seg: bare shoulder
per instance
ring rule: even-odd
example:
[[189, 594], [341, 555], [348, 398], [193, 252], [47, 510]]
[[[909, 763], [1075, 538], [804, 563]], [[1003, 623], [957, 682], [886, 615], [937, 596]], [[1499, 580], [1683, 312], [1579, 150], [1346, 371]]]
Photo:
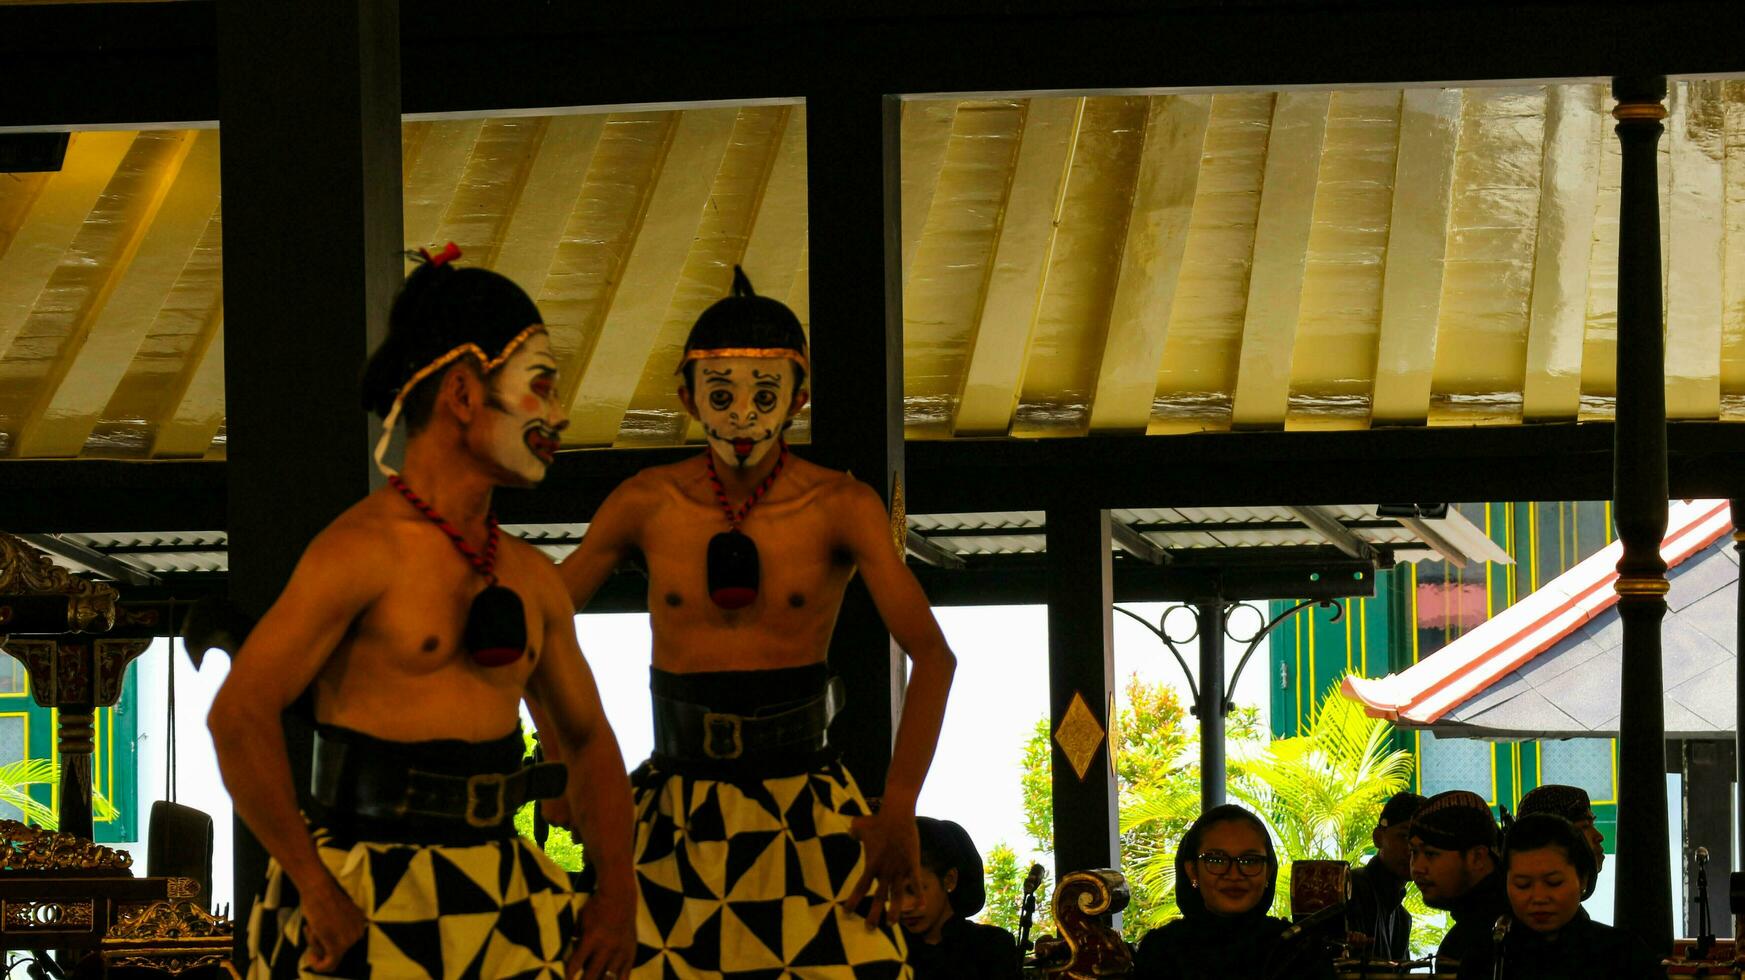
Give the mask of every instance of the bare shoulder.
[[607, 502], [615, 507], [633, 508], [633, 512], [642, 513], [649, 507], [658, 504], [666, 499], [687, 481], [695, 479], [701, 468], [694, 460], [682, 460], [677, 462], [648, 467], [637, 472], [625, 480], [609, 494]]
[[884, 506], [882, 499], [875, 489], [851, 473], [822, 466], [803, 460], [795, 456], [790, 464], [794, 469], [797, 483], [819, 503], [846, 517], [873, 512], [883, 513]]
[[303, 555], [305, 564], [340, 564], [354, 571], [393, 565], [405, 531], [404, 525], [412, 523], [408, 516], [384, 505], [390, 501], [379, 491], [348, 508], [313, 539]]

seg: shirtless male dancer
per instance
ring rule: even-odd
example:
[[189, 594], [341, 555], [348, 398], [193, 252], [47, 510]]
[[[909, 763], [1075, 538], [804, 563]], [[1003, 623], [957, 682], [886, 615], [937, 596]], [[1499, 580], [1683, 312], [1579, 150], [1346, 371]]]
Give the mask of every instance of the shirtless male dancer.
[[[651, 980], [760, 976], [822, 980], [908, 977], [895, 906], [919, 866], [915, 803], [937, 742], [955, 663], [920, 588], [893, 542], [888, 516], [877, 492], [849, 475], [791, 456], [782, 434], [807, 401], [805, 339], [799, 321], [784, 304], [754, 294], [737, 269], [733, 295], [714, 304], [697, 320], [686, 343], [679, 397], [707, 434], [708, 450], [693, 459], [641, 471], [605, 499], [581, 545], [559, 569], [577, 607], [583, 606], [623, 559], [640, 552], [648, 573], [653, 642], [654, 755], [632, 777], [637, 818], [634, 857], [642, 901], [638, 914], [635, 978]], [[886, 625], [911, 659], [912, 671], [881, 805], [874, 816], [825, 735], [841, 693], [824, 660], [845, 587], [858, 569]]]
[[[635, 893], [630, 859], [631, 807], [622, 758], [575, 637], [571, 607], [555, 569], [536, 549], [498, 532], [490, 511], [494, 486], [537, 484], [550, 464], [564, 416], [554, 397], [556, 365], [537, 307], [513, 282], [485, 270], [455, 268], [453, 246], [413, 270], [392, 307], [388, 338], [372, 358], [364, 380], [366, 406], [386, 417], [378, 465], [397, 415], [409, 423], [403, 474], [346, 511], [311, 542], [284, 591], [244, 643], [209, 715], [219, 763], [238, 813], [273, 857], [250, 921], [250, 977], [563, 977], [614, 980], [627, 974], [633, 952]], [[567, 875], [516, 833], [512, 817], [524, 801], [562, 793], [599, 882], [586, 901], [572, 892]], [[300, 814], [280, 718], [313, 682], [317, 730], [311, 813]], [[554, 731], [568, 766], [546, 765], [524, 768], [519, 706], [524, 697]]]

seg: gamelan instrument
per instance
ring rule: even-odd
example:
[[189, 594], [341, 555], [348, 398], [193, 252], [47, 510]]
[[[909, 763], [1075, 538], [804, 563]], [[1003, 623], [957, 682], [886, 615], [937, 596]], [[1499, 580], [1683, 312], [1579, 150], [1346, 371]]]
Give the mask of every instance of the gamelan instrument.
[[1290, 893], [1292, 924], [1280, 937], [1281, 950], [1292, 946], [1294, 954], [1276, 964], [1272, 972], [1281, 977], [1313, 957], [1332, 956], [1337, 980], [1432, 980], [1453, 980], [1453, 973], [1439, 974], [1431, 971], [1431, 961], [1397, 961], [1373, 958], [1353, 951], [1346, 942], [1344, 918], [1351, 895], [1352, 881], [1351, 868], [1345, 861], [1329, 860], [1292, 862]]
[[1057, 978], [1061, 980], [1093, 980], [1131, 976], [1132, 954], [1120, 933], [1107, 924], [1107, 917], [1119, 912], [1129, 903], [1130, 894], [1125, 878], [1118, 872], [1107, 869], [1071, 872], [1059, 880], [1053, 896], [1052, 910], [1060, 936], [1040, 936], [1035, 943], [1035, 955], [1025, 966], [1025, 976]]

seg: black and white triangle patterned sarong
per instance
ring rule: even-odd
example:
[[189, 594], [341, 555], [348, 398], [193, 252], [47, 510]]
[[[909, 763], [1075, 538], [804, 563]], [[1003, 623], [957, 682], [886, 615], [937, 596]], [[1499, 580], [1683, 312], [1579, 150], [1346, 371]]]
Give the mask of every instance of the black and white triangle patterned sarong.
[[565, 960], [576, 937], [577, 916], [585, 898], [571, 890], [569, 875], [521, 836], [469, 846], [425, 845], [365, 841], [341, 848], [316, 830], [318, 852], [331, 873], [369, 918], [369, 929], [331, 974], [312, 972], [304, 962], [303, 921], [296, 888], [275, 860], [270, 863], [265, 890], [253, 908], [249, 924], [249, 980], [284, 980], [321, 977], [453, 980], [563, 980]]
[[827, 761], [801, 773], [762, 779], [718, 780], [661, 771], [652, 760], [632, 774], [637, 818], [633, 856], [642, 899], [638, 908], [635, 980], [911, 980], [900, 930], [887, 926], [874, 929], [845, 905], [865, 863], [861, 844], [850, 834], [851, 821], [867, 812], [866, 801], [840, 761]]

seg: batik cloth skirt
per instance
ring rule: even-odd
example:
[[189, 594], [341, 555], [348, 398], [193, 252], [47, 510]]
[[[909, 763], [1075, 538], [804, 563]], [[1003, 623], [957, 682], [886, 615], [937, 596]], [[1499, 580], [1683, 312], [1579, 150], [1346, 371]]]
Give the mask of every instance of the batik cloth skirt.
[[368, 930], [332, 973], [312, 972], [304, 961], [303, 919], [296, 887], [275, 861], [270, 863], [265, 891], [253, 907], [249, 922], [250, 980], [323, 977], [466, 980], [563, 980], [566, 956], [573, 950], [583, 896], [572, 891], [569, 876], [532, 844], [519, 836], [470, 845], [429, 845], [360, 841], [345, 847], [318, 829], [314, 832], [321, 860], [369, 920]]
[[852, 821], [867, 812], [866, 802], [847, 770], [833, 758], [793, 774], [761, 778], [715, 779], [681, 774], [653, 759], [632, 774], [636, 815], [634, 854], [640, 891], [634, 980], [910, 980], [903, 939], [894, 924], [873, 929], [846, 902], [864, 867], [863, 848], [850, 831]]

